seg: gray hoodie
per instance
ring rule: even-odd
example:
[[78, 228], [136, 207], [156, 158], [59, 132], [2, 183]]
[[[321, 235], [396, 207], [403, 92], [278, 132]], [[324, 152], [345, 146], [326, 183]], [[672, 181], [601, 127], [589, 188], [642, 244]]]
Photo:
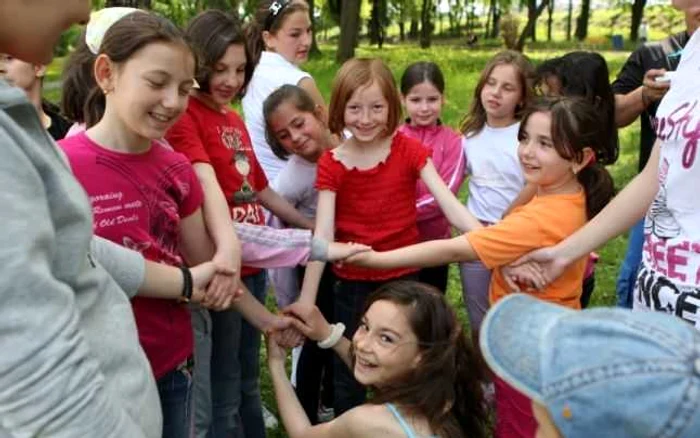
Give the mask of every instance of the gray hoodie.
[[119, 279], [122, 286], [134, 293], [143, 275], [143, 260], [139, 255], [102, 240], [92, 240], [92, 216], [86, 195], [71, 173], [59, 150], [44, 130], [34, 109], [21, 91], [0, 80], [0, 438], [40, 436], [55, 437], [160, 437], [162, 420], [158, 396], [149, 365], [139, 343], [129, 298], [103, 266]]

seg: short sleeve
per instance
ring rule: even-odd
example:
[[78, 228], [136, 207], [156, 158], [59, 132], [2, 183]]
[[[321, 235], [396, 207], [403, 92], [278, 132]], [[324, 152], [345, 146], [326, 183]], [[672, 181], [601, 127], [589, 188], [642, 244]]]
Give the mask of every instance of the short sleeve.
[[400, 140], [402, 145], [403, 155], [403, 161], [409, 164], [411, 169], [414, 171], [417, 177], [427, 162], [427, 160], [431, 155], [430, 149], [424, 145], [418, 140], [408, 137], [403, 134], [396, 134], [402, 137]]
[[195, 163], [204, 163], [211, 164], [211, 160], [206, 150], [197, 125], [193, 117], [186, 111], [170, 130], [166, 134], [166, 139], [175, 151], [179, 152], [185, 155], [190, 162]]
[[[195, 212], [199, 208], [202, 206], [204, 198], [203, 190], [200, 182], [195, 173], [193, 167], [188, 162], [186, 166], [182, 166], [182, 171], [178, 178], [185, 183], [180, 186], [183, 193], [182, 199], [179, 206], [179, 214], [181, 218], [187, 217]], [[184, 161], [186, 157], [182, 157]]]
[[505, 265], [515, 260], [533, 250], [542, 247], [542, 234], [540, 222], [532, 213], [522, 209], [518, 209], [496, 224], [469, 232], [465, 236], [477, 254], [481, 262], [490, 269]]
[[612, 84], [612, 89], [614, 94], [626, 94], [636, 89], [642, 85], [645, 72], [642, 59], [643, 54], [642, 53], [646, 46], [641, 46], [632, 53], [626, 61], [614, 82]]
[[330, 150], [326, 150], [317, 163], [317, 176], [315, 186], [316, 190], [329, 190], [335, 192], [339, 191], [342, 171], [343, 170], [338, 168], [341, 164], [334, 159]]

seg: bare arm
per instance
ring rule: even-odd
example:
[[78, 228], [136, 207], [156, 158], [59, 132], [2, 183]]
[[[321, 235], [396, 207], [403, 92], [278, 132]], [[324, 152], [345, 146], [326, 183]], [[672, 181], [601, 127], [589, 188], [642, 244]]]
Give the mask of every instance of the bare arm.
[[428, 241], [385, 252], [376, 252], [372, 251], [361, 253], [346, 259], [347, 263], [378, 269], [409, 268], [417, 268], [439, 266], [451, 263], [477, 260], [478, 256], [464, 234], [450, 239]]
[[306, 217], [299, 212], [288, 202], [268, 186], [263, 190], [257, 193], [258, 198], [263, 205], [275, 215], [287, 223], [300, 228], [310, 229], [314, 229], [314, 221]]
[[655, 81], [655, 78], [664, 74], [666, 70], [660, 69], [651, 69], [645, 73], [642, 85], [627, 94], [615, 94], [615, 119], [617, 127], [624, 127], [634, 122], [646, 109], [650, 104], [659, 100], [663, 97], [670, 87], [670, 83], [666, 82], [660, 83]]
[[[324, 239], [329, 242], [334, 241], [336, 193], [328, 190], [323, 190], [319, 192], [317, 210], [315, 236]], [[315, 304], [320, 282], [325, 266], [325, 262], [309, 262], [306, 268], [303, 282], [298, 301], [311, 306]]]
[[468, 211], [450, 190], [438, 174], [430, 158], [419, 174], [422, 180], [433, 195], [450, 223], [462, 232], [465, 232], [482, 227], [481, 223]]

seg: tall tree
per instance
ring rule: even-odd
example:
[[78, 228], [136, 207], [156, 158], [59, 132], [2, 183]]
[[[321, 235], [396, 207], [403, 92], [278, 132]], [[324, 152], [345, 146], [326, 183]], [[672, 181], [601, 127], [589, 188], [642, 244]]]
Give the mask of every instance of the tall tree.
[[[550, 0], [541, 0], [540, 5], [536, 7], [532, 13], [528, 13], [528, 20], [518, 39], [515, 49], [522, 52], [523, 51], [526, 39], [533, 34], [537, 19], [541, 14], [548, 4]], [[528, 0], [528, 8], [531, 3], [535, 4], [537, 0]]]
[[385, 29], [389, 22], [387, 14], [387, 0], [372, 0], [372, 7], [368, 27], [368, 31], [370, 40], [370, 44], [377, 44], [381, 49], [383, 45], [385, 33]]
[[526, 29], [528, 29], [528, 34], [526, 34], [526, 37], [531, 37], [532, 41], [536, 41], [536, 23], [540, 13], [537, 12], [537, 0], [527, 0], [528, 20], [528, 26], [531, 22], [532, 24], [529, 28], [526, 24]]
[[310, 49], [310, 55], [318, 55], [321, 53], [317, 43], [316, 32], [316, 21], [314, 12], [315, 10], [315, 0], [307, 0], [309, 8], [309, 18], [312, 25], [312, 41]]
[[573, 6], [573, 0], [569, 0], [568, 4], [568, 8], [566, 32], [567, 36], [566, 37], [567, 41], [571, 40], [572, 32], [572, 28]]
[[587, 36], [588, 27], [590, 15], [590, 0], [582, 0], [581, 5], [581, 9], [580, 13], [577, 18], [575, 34], [576, 38], [580, 41], [584, 41]]
[[433, 25], [433, 19], [435, 7], [433, 0], [422, 0], [421, 15], [420, 44], [420, 48], [429, 48], [431, 44], [431, 39], [434, 26]]
[[360, 19], [360, 10], [361, 0], [342, 0], [342, 7], [340, 13], [340, 34], [336, 58], [339, 63], [342, 63], [354, 56], [359, 31]]
[[552, 41], [552, 32], [553, 18], [554, 4], [554, 0], [550, 0], [550, 1], [547, 7], [548, 12], [547, 29], [547, 41]]
[[638, 37], [638, 30], [642, 20], [644, 12], [644, 8], [646, 4], [646, 0], [634, 0], [632, 7], [631, 27], [630, 32], [630, 41], [637, 41]]

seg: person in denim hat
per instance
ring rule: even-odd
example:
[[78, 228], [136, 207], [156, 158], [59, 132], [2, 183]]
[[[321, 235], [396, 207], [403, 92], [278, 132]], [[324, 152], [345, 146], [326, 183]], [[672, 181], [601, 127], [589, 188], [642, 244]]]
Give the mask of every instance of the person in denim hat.
[[634, 312], [623, 309], [593, 309], [577, 312], [521, 294], [514, 294], [503, 299], [491, 309], [482, 325], [480, 343], [485, 359], [493, 372], [533, 400], [533, 407], [538, 424], [538, 437], [596, 438], [607, 437], [623, 438], [662, 437], [690, 438], [700, 436], [700, 334], [690, 325], [668, 315], [656, 312]]

